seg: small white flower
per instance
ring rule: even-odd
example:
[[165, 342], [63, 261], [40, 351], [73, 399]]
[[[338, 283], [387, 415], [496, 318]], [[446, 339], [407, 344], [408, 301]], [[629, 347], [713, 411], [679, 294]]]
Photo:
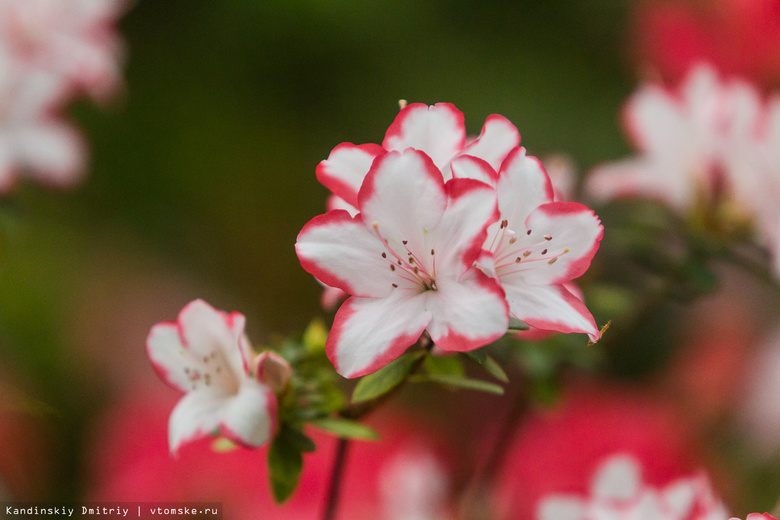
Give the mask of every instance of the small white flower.
[[235, 312], [229, 314], [216, 310], [202, 300], [195, 300], [183, 308], [175, 323], [162, 322], [152, 327], [147, 340], [147, 353], [159, 376], [171, 386], [186, 393], [173, 410], [169, 422], [169, 443], [171, 452], [175, 454], [181, 445], [215, 433], [218, 429], [220, 434], [241, 445], [248, 447], [259, 447], [273, 436], [276, 426], [276, 397], [271, 389], [250, 374], [251, 347], [244, 333], [245, 316]]

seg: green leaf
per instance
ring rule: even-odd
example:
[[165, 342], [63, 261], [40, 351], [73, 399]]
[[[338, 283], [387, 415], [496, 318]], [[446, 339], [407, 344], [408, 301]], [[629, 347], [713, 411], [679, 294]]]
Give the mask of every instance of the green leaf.
[[484, 348], [480, 348], [475, 350], [463, 352], [462, 354], [466, 356], [467, 358], [480, 365], [484, 363], [487, 357], [487, 354]]
[[380, 437], [373, 429], [363, 424], [350, 420], [342, 418], [323, 418], [311, 422], [312, 426], [334, 433], [340, 437], [350, 439], [373, 440], [378, 440]]
[[508, 383], [509, 379], [507, 375], [503, 369], [495, 359], [489, 356], [487, 356], [482, 366], [488, 373], [501, 382]]
[[403, 355], [376, 372], [363, 377], [358, 383], [353, 391], [352, 400], [355, 403], [367, 401], [380, 396], [390, 391], [402, 382], [409, 374], [422, 356], [426, 354], [425, 352], [415, 352]]
[[303, 465], [302, 453], [297, 444], [300, 439], [294, 439], [289, 432], [293, 429], [283, 427], [270, 446], [267, 459], [270, 475], [272, 493], [277, 503], [282, 503], [287, 500], [297, 486]]
[[503, 387], [497, 384], [482, 380], [458, 376], [440, 375], [433, 374], [426, 376], [426, 380], [449, 386], [476, 390], [499, 395], [503, 395], [504, 391]]
[[464, 375], [464, 369], [462, 359], [458, 356], [446, 355], [427, 356], [423, 363], [423, 367], [426, 373], [431, 374], [451, 375], [460, 376]]

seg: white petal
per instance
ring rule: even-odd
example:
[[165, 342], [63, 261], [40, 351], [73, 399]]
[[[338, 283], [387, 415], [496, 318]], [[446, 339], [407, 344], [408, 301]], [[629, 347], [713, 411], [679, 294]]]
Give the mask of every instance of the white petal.
[[[247, 373], [244, 363], [251, 349], [246, 338], [242, 336], [240, 341], [231, 339], [227, 344], [218, 344], [216, 340], [208, 338], [208, 332], [204, 333], [203, 337], [196, 337], [194, 342], [196, 349], [183, 337], [183, 329], [187, 328], [197, 336], [197, 331], [190, 326], [183, 327], [181, 320], [177, 323], [159, 323], [152, 328], [147, 339], [147, 353], [158, 375], [170, 385], [184, 392], [199, 390], [214, 391], [230, 394], [236, 392], [240, 381]], [[189, 320], [204, 316], [197, 311], [205, 308], [205, 312], [225, 315], [211, 308], [204, 302], [197, 300], [188, 305], [182, 312]], [[210, 344], [214, 345], [212, 349], [196, 348]], [[207, 314], [204, 323], [213, 315]], [[233, 337], [228, 333], [228, 339]]]
[[506, 332], [509, 318], [507, 304], [503, 292], [495, 279], [490, 278], [480, 271], [473, 269], [459, 280], [447, 277], [437, 279], [437, 291], [428, 291], [427, 308], [432, 312], [432, 318], [427, 328], [435, 344], [443, 350], [452, 351], [468, 351], [485, 345], [499, 338]]
[[680, 151], [690, 146], [691, 133], [689, 120], [687, 120], [680, 102], [659, 85], [646, 85], [634, 94], [629, 100], [624, 108], [623, 117], [626, 129], [638, 149], [649, 154], [658, 156], [669, 155], [680, 157]]
[[592, 487], [592, 495], [596, 498], [602, 500], [609, 500], [628, 501], [638, 496], [642, 482], [640, 465], [635, 458], [629, 455], [614, 455], [602, 464], [596, 473]]
[[516, 265], [519, 270], [528, 265], [534, 267], [524, 271], [526, 283], [533, 285], [559, 284], [575, 279], [586, 272], [600, 244], [603, 234], [603, 227], [593, 211], [578, 203], [570, 202], [556, 202], [542, 205], [529, 215], [524, 226], [532, 233], [520, 233], [517, 242], [513, 245], [518, 251], [531, 250], [533, 254]]
[[172, 386], [184, 392], [191, 390], [189, 376], [185, 373], [183, 360], [185, 355], [185, 350], [181, 341], [177, 325], [172, 323], [161, 323], [152, 327], [146, 342], [147, 354], [159, 377]]
[[215, 392], [195, 391], [187, 394], [180, 400], [172, 412], [169, 421], [169, 443], [170, 451], [175, 455], [181, 445], [207, 436], [216, 430], [222, 417], [223, 409], [229, 396]]
[[661, 503], [659, 498], [654, 490], [647, 490], [642, 494], [637, 503], [630, 511], [626, 517], [626, 520], [677, 520], [676, 518], [668, 514]]
[[418, 254], [428, 250], [425, 234], [437, 226], [447, 205], [447, 198], [441, 173], [424, 153], [414, 150], [407, 150], [403, 152], [390, 152], [376, 159], [360, 190], [359, 199], [359, 207], [363, 221], [368, 228], [374, 227], [383, 238], [388, 241], [388, 246], [404, 257], [407, 248]]
[[501, 218], [508, 220], [509, 228], [517, 231], [524, 223], [526, 218], [535, 208], [541, 204], [553, 201], [554, 195], [551, 182], [540, 162], [534, 157], [526, 156], [524, 148], [520, 147], [514, 149], [504, 162], [499, 173], [497, 188]]
[[585, 520], [586, 508], [580, 499], [563, 495], [553, 495], [545, 498], [541, 501], [537, 509], [537, 520]]
[[452, 177], [461, 179], [466, 178], [475, 179], [495, 187], [497, 180], [497, 171], [488, 163], [482, 159], [468, 155], [461, 155], [452, 161], [451, 165]]
[[203, 300], [198, 299], [191, 302], [185, 306], [179, 314], [178, 319], [180, 334], [184, 345], [188, 352], [195, 357], [213, 358], [216, 363], [223, 364], [232, 371], [236, 378], [248, 372], [248, 361], [245, 341], [243, 337], [245, 318], [242, 314], [235, 312], [229, 314], [215, 309]]
[[358, 215], [359, 211], [357, 207], [347, 202], [339, 196], [335, 195], [330, 195], [327, 200], [326, 203], [327, 210], [330, 211], [337, 209], [341, 209], [346, 211], [352, 216]]
[[459, 110], [449, 103], [439, 103], [433, 106], [416, 103], [408, 105], [401, 111], [388, 129], [382, 145], [386, 150], [402, 151], [408, 148], [412, 148], [425, 152], [441, 171], [455, 155], [463, 149], [465, 142], [465, 128], [463, 115]]
[[269, 387], [253, 379], [245, 379], [242, 383], [238, 394], [230, 399], [225, 403], [220, 424], [220, 433], [235, 442], [247, 447], [259, 447], [268, 441], [274, 433], [276, 417], [276, 398]]
[[501, 283], [506, 295], [512, 315], [534, 327], [541, 329], [569, 333], [587, 333], [592, 341], [597, 341], [599, 337], [599, 331], [592, 316], [583, 303], [562, 286], [529, 286], [516, 276], [506, 279], [502, 276]]
[[397, 289], [388, 298], [372, 299], [352, 297], [343, 304], [337, 313], [326, 346], [328, 356], [339, 374], [349, 378], [361, 376], [377, 370], [402, 354], [406, 349], [417, 341], [431, 319], [431, 313], [425, 309], [425, 293], [409, 294]]
[[594, 201], [602, 202], [621, 197], [639, 197], [658, 200], [668, 204], [678, 210], [683, 210], [695, 203], [695, 184], [690, 172], [686, 171], [687, 164], [644, 158], [637, 158], [612, 162], [597, 166], [589, 173], [584, 189]]
[[663, 500], [666, 505], [674, 514], [677, 518], [684, 518], [688, 516], [694, 507], [697, 497], [697, 490], [693, 480], [684, 478], [673, 482], [663, 489], [662, 494]]
[[364, 297], [383, 297], [390, 293], [397, 277], [389, 268], [391, 261], [381, 257], [386, 248], [376, 234], [366, 228], [359, 216], [352, 218], [344, 211], [337, 210], [316, 217], [306, 224], [298, 236], [296, 244], [296, 252], [303, 268], [326, 285], [341, 289], [349, 294]]
[[40, 121], [18, 129], [15, 136], [17, 161], [29, 169], [30, 175], [41, 181], [61, 186], [67, 186], [79, 180], [83, 174], [84, 166], [84, 145], [80, 135], [72, 127], [52, 121]]
[[462, 153], [485, 160], [496, 172], [500, 168], [502, 163], [511, 150], [520, 144], [520, 135], [516, 127], [507, 119], [497, 114], [493, 114], [487, 118], [479, 137], [465, 148]]
[[448, 205], [436, 229], [431, 232], [431, 240], [435, 245], [436, 272], [458, 277], [472, 266], [477, 257], [482, 253], [482, 247], [486, 239], [488, 226], [499, 218], [495, 190], [486, 184], [472, 179], [453, 179], [447, 183]]
[[375, 144], [355, 145], [351, 143], [342, 143], [332, 150], [327, 160], [323, 160], [316, 168], [317, 179], [325, 186], [352, 206], [357, 206], [357, 198], [360, 187], [375, 158], [384, 151], [380, 146]]

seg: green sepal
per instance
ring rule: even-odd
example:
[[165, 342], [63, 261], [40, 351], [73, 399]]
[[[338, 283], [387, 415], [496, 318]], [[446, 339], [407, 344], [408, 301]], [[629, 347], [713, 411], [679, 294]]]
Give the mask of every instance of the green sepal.
[[510, 317], [508, 328], [508, 333], [514, 333], [530, 329], [530, 326], [526, 323], [514, 317]]
[[490, 356], [487, 356], [484, 363], [482, 364], [482, 368], [486, 371], [492, 376], [496, 379], [504, 383], [509, 383], [509, 378], [506, 373], [500, 365], [495, 359]]
[[371, 428], [358, 422], [342, 418], [329, 417], [312, 421], [311, 424], [316, 427], [334, 434], [340, 437], [348, 439], [371, 440], [379, 440], [379, 435]]
[[482, 348], [471, 351], [461, 353], [472, 361], [479, 365], [493, 377], [498, 380], [505, 383], [509, 382], [509, 378], [503, 369], [496, 360], [487, 354], [487, 349]]
[[404, 381], [416, 365], [420, 358], [426, 354], [424, 351], [404, 354], [376, 372], [365, 376], [357, 383], [352, 395], [352, 402], [355, 403], [367, 401], [378, 397], [388, 392]]
[[469, 359], [478, 364], [481, 365], [484, 363], [487, 358], [487, 354], [485, 348], [479, 348], [474, 350], [463, 352], [461, 353]]

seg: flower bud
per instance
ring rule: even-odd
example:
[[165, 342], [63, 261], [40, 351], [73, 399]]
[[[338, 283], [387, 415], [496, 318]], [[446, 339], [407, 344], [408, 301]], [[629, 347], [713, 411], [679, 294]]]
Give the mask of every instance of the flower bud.
[[273, 351], [265, 351], [254, 358], [252, 365], [253, 371], [257, 380], [267, 385], [278, 395], [285, 390], [289, 383], [292, 373], [292, 369], [288, 362], [282, 357]]

